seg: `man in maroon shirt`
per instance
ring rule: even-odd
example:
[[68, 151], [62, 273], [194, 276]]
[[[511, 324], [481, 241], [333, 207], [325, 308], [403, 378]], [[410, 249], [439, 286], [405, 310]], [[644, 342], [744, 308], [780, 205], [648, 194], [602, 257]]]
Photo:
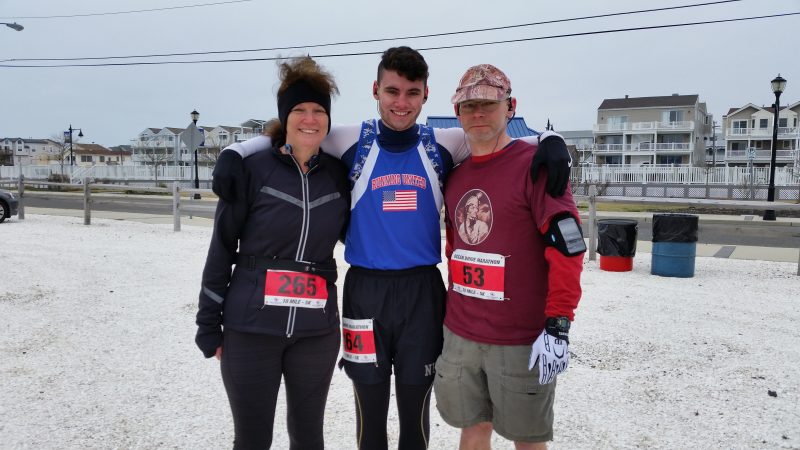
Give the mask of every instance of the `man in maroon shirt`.
[[443, 419], [452, 426], [462, 428], [460, 449], [489, 449], [492, 430], [514, 442], [517, 449], [544, 449], [552, 436], [555, 377], [568, 366], [568, 330], [581, 295], [580, 276], [585, 248], [576, 207], [569, 188], [563, 197], [555, 198], [546, 193], [546, 173], [532, 173], [532, 160], [538, 146], [512, 139], [505, 129], [516, 108], [509, 79], [496, 67], [485, 64], [470, 68], [463, 77], [452, 100], [472, 153], [449, 177], [445, 191], [446, 224], [450, 282], [444, 326], [444, 349], [436, 364], [435, 390], [438, 408]]

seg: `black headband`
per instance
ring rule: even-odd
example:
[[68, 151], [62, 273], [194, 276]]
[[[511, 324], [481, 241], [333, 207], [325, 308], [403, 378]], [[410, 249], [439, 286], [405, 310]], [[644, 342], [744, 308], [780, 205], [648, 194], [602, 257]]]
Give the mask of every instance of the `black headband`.
[[300, 103], [309, 102], [317, 103], [324, 108], [328, 117], [328, 131], [329, 133], [331, 124], [330, 115], [330, 109], [331, 99], [330, 94], [321, 92], [315, 89], [309, 84], [302, 80], [298, 80], [287, 87], [287, 89], [278, 95], [277, 101], [278, 105], [278, 114], [282, 129], [285, 137], [287, 120], [289, 114], [293, 107]]

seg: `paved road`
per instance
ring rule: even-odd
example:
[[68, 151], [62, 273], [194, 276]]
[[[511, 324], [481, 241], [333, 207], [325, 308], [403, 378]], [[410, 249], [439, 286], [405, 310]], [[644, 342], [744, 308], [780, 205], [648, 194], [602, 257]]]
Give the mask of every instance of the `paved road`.
[[[736, 245], [766, 247], [800, 248], [800, 228], [797, 224], [776, 222], [764, 223], [758, 216], [746, 221], [742, 216], [735, 216], [728, 220], [712, 220], [704, 218], [700, 221], [699, 243], [722, 245]], [[165, 215], [172, 215], [172, 198], [165, 196], [124, 196], [116, 194], [93, 194], [92, 210]], [[83, 194], [55, 194], [44, 192], [29, 191], [25, 193], [25, 204], [29, 207], [83, 210]], [[205, 218], [213, 218], [216, 205], [216, 198], [206, 198], [199, 200], [184, 198], [181, 204], [184, 215], [192, 215]], [[652, 219], [650, 214], [632, 213], [629, 215], [639, 221], [638, 241], [651, 241]], [[598, 213], [600, 220], [604, 217], [603, 211]], [[626, 213], [615, 213], [615, 218]]]
[[[106, 195], [92, 194], [92, 210], [99, 211], [126, 212], [147, 214], [172, 215], [172, 198], [165, 196], [136, 196]], [[83, 210], [83, 199], [82, 194], [69, 195], [61, 194], [55, 195], [43, 192], [27, 191], [25, 195], [25, 206], [39, 208], [72, 209]], [[216, 205], [216, 198], [196, 200], [183, 197], [181, 205], [184, 215], [193, 215], [206, 218], [213, 218]]]

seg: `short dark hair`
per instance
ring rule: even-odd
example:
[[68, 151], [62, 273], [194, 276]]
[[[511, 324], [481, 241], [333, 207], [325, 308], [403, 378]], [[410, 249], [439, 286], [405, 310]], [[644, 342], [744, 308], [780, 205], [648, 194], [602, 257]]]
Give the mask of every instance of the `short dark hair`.
[[377, 82], [380, 84], [384, 70], [392, 70], [410, 81], [422, 80], [427, 86], [427, 80], [429, 76], [428, 66], [422, 55], [417, 51], [406, 46], [388, 48], [383, 54], [377, 70]]

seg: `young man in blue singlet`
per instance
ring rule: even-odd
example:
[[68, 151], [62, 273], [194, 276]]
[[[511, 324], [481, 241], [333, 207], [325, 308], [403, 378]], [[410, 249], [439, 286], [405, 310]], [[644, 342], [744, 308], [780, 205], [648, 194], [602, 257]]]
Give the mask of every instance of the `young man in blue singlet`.
[[[345, 259], [351, 266], [345, 278], [342, 321], [344, 350], [341, 364], [354, 384], [358, 447], [365, 449], [387, 449], [386, 423], [390, 396], [391, 373], [395, 373], [395, 387], [400, 429], [399, 449], [422, 449], [427, 447], [429, 435], [429, 405], [435, 362], [442, 349], [442, 330], [446, 291], [436, 265], [441, 261], [440, 213], [442, 206], [442, 185], [451, 168], [469, 156], [470, 151], [461, 128], [435, 129], [415, 123], [428, 96], [428, 66], [420, 53], [407, 47], [396, 47], [384, 51], [373, 87], [381, 118], [353, 126], [334, 127], [322, 145], [325, 152], [341, 159], [349, 169], [352, 184], [350, 225], [346, 237]], [[214, 173], [214, 190], [223, 198], [236, 195], [241, 158], [270, 147], [269, 138], [262, 136], [226, 148]], [[542, 140], [538, 166], [546, 166], [552, 175], [547, 177], [551, 194], [562, 196], [569, 173], [569, 157], [562, 139], [555, 135]]]

